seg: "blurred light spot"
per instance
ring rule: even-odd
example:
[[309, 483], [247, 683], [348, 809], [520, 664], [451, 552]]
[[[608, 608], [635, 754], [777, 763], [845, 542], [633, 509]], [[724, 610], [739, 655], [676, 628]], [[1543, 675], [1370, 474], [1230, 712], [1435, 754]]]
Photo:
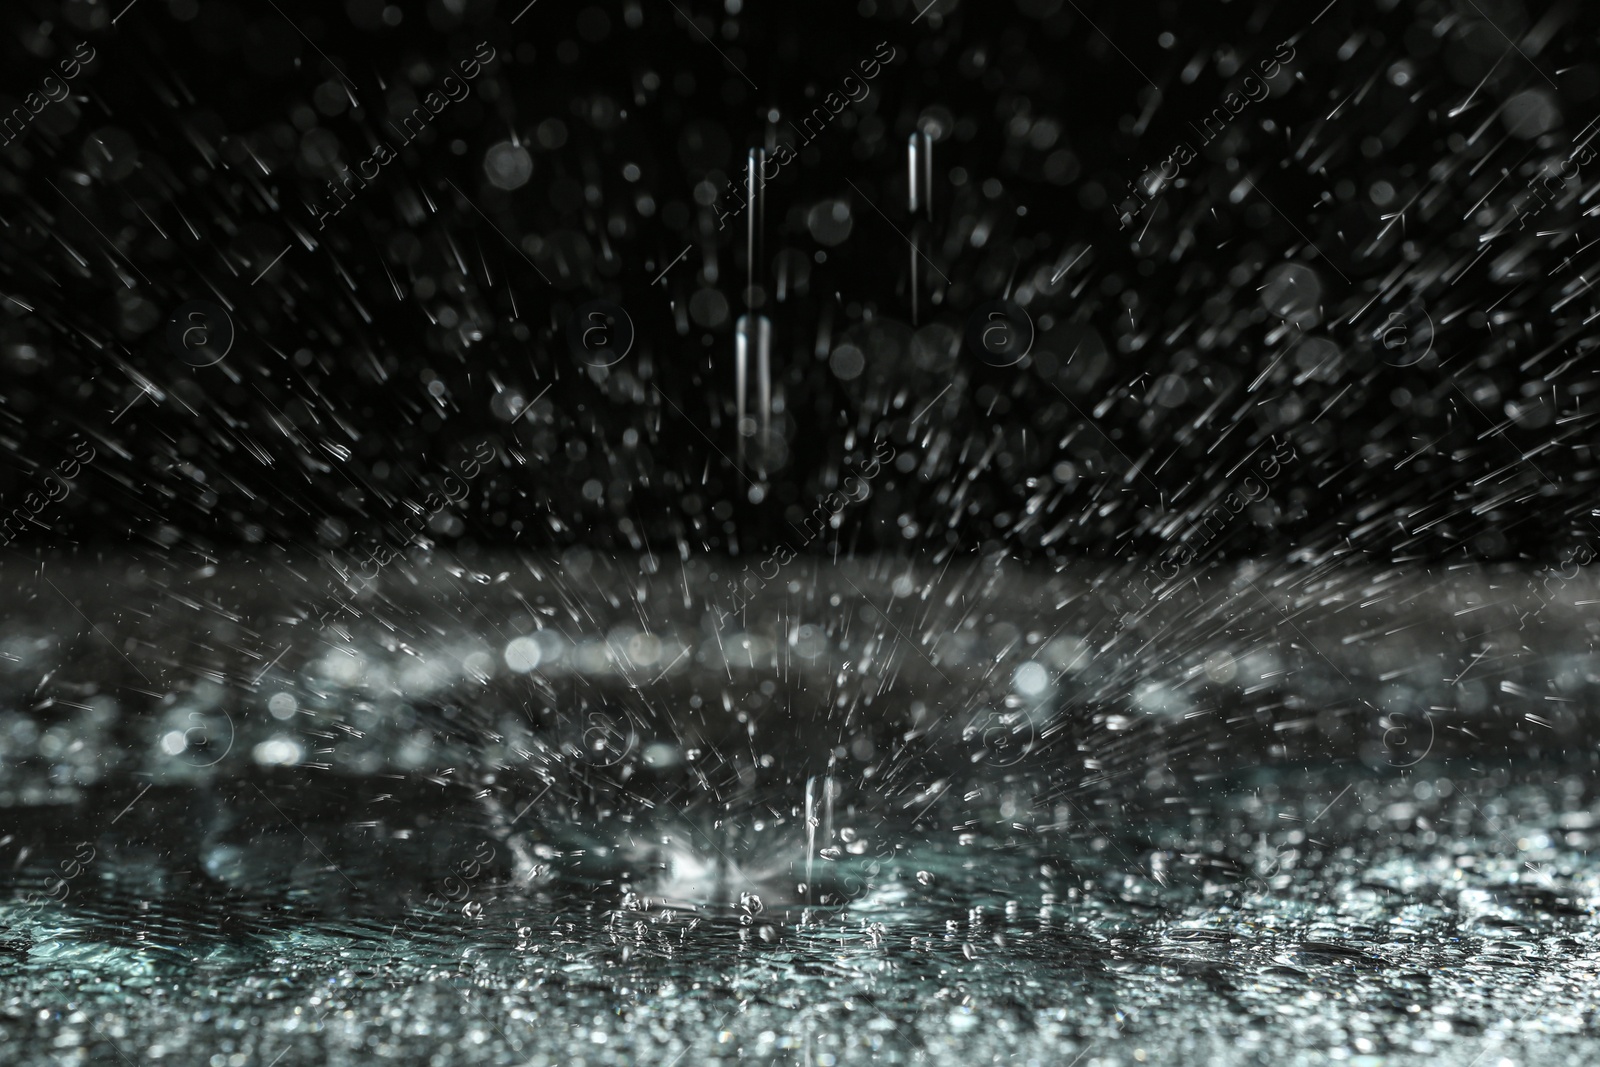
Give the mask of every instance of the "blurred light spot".
[[275, 694], [269, 699], [267, 704], [269, 712], [276, 720], [287, 720], [293, 717], [297, 710], [297, 703], [294, 697], [286, 692], [280, 692]]
[[1301, 263], [1288, 262], [1278, 264], [1267, 271], [1260, 292], [1261, 305], [1269, 312], [1303, 329], [1315, 325], [1320, 321], [1319, 306], [1322, 300], [1322, 289], [1319, 275], [1311, 268]]
[[1187, 703], [1181, 694], [1158, 682], [1151, 681], [1140, 685], [1134, 693], [1133, 702], [1138, 709], [1148, 714], [1171, 715], [1180, 714], [1187, 710]]
[[1150, 396], [1152, 401], [1165, 408], [1176, 408], [1184, 404], [1188, 398], [1189, 388], [1183, 376], [1169, 374], [1157, 379], [1151, 390]]
[[729, 307], [727, 299], [717, 289], [703, 288], [698, 290], [691, 296], [689, 306], [690, 316], [696, 324], [706, 328], [716, 328], [724, 325], [729, 319]]
[[855, 346], [848, 344], [842, 344], [831, 353], [829, 361], [830, 368], [838, 379], [846, 381], [853, 380], [861, 375], [865, 366], [865, 355]]
[[298, 742], [285, 737], [275, 737], [255, 746], [252, 752], [254, 760], [261, 765], [294, 766], [303, 759], [304, 751]]
[[843, 243], [852, 233], [853, 222], [849, 206], [841, 200], [825, 200], [813, 206], [807, 214], [807, 227], [813, 238], [820, 244], [830, 247]]
[[541, 660], [541, 651], [538, 643], [530, 637], [519, 637], [514, 639], [507, 645], [504, 655], [508, 667], [513, 671], [519, 673], [527, 673], [537, 668]]
[[362, 655], [341, 650], [334, 650], [326, 654], [318, 664], [317, 671], [322, 677], [336, 684], [347, 688], [359, 685], [363, 677], [367, 661]]
[[1018, 667], [1013, 676], [1012, 686], [1016, 692], [1026, 697], [1035, 697], [1043, 693], [1049, 688], [1050, 682], [1049, 673], [1038, 662], [1028, 661]]
[[1204, 671], [1209, 680], [1217, 684], [1224, 684], [1233, 680], [1237, 673], [1237, 666], [1231, 653], [1224, 651], [1217, 651], [1209, 654], [1205, 662]]
[[796, 654], [805, 659], [815, 659], [824, 654], [827, 648], [827, 641], [821, 629], [813, 625], [807, 624], [801, 626], [791, 635], [790, 643]]
[[606, 672], [612, 663], [609, 651], [601, 641], [588, 640], [579, 644], [574, 651], [573, 660], [575, 668], [582, 674], [596, 674]]
[[500, 189], [514, 190], [526, 184], [532, 176], [532, 159], [522, 146], [506, 142], [501, 142], [492, 146], [486, 154], [484, 162], [485, 173], [491, 183]]
[[1502, 119], [1511, 134], [1523, 139], [1531, 140], [1555, 128], [1561, 122], [1561, 112], [1551, 94], [1541, 88], [1530, 88], [1517, 94], [1507, 101], [1502, 112]]
[[682, 761], [681, 753], [677, 746], [663, 742], [656, 742], [646, 747], [642, 755], [643, 762], [647, 766], [659, 769], [668, 769], [678, 766]]
[[1073, 636], [1055, 638], [1044, 647], [1045, 658], [1057, 669], [1073, 673], [1080, 671], [1087, 665], [1089, 658], [1089, 646], [1083, 639]]
[[624, 647], [628, 659], [637, 666], [652, 666], [660, 661], [662, 649], [662, 641], [653, 634], [638, 634], [629, 638]]

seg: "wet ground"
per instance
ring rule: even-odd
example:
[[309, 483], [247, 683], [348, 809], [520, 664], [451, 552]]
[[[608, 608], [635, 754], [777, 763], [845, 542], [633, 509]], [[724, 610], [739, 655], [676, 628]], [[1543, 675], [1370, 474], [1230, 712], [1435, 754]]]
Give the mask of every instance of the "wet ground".
[[1600, 1051], [1591, 1014], [1600, 878], [1590, 716], [1600, 678], [1577, 603], [1594, 594], [1582, 578], [1538, 599], [1515, 572], [1212, 569], [1139, 612], [1120, 612], [1082, 573], [1040, 574], [997, 561], [941, 569], [893, 561], [794, 564], [794, 584], [719, 616], [708, 575], [624, 560], [507, 558], [395, 568], [328, 605], [312, 592], [332, 581], [315, 558], [174, 570], [54, 563], [3, 577], [26, 591], [0, 631], [8, 702], [0, 777], [0, 1023], [14, 1063], [1039, 1063], [1590, 1063]]
[[617, 849], [626, 839], [660, 835], [663, 821], [584, 828], [526, 817], [521, 840], [543, 858], [535, 870], [520, 869], [488, 822], [397, 803], [365, 823], [327, 817], [329, 792], [266, 776], [224, 790], [103, 788], [82, 808], [32, 810], [10, 828], [0, 1007], [13, 1063], [473, 1062], [518, 1064], [757, 1063], [1280, 1063], [1589, 1063], [1600, 1051], [1593, 1024], [1600, 869], [1591, 857], [1600, 831], [1592, 778], [1555, 767], [1506, 770], [1431, 764], [1380, 779], [1338, 767], [1295, 773], [1260, 772], [1195, 795], [1190, 806], [1123, 826], [1069, 801], [1057, 823], [980, 808], [959, 826], [835, 825], [848, 844], [814, 860], [827, 905], [768, 904], [805, 862], [803, 846], [783, 869], [736, 874], [741, 903], [695, 905], [654, 895], [668, 868], [719, 864], [719, 831], [683, 834], [654, 854]]

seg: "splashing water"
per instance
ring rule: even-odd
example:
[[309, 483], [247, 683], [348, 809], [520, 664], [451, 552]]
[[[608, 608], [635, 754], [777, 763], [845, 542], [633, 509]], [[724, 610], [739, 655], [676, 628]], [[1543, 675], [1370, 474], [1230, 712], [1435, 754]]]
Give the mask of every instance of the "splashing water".
[[1600, 97], [1596, 11], [1571, 3], [1223, 5], [1205, 14], [1099, 4], [866, 1], [838, 14], [740, 3], [170, 3], [14, 5], [0, 15], [14, 94], [0, 102], [0, 364], [0, 590], [0, 1024], [9, 1063], [963, 1063], [1586, 1064], [1594, 1060], [1597, 605], [1592, 146]]

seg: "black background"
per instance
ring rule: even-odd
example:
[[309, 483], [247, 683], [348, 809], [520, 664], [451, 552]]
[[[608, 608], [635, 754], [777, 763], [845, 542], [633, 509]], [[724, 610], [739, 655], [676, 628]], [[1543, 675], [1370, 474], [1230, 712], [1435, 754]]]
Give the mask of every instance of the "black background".
[[[110, 25], [118, 4], [7, 4], [3, 36], [8, 112], [82, 39], [99, 56], [1, 157], [0, 322], [0, 504], [10, 512], [84, 435], [99, 453], [66, 500], [48, 505], [12, 547], [181, 544], [212, 552], [249, 544], [384, 542], [460, 458], [487, 441], [500, 456], [436, 539], [460, 547], [764, 550], [785, 540], [807, 552], [1007, 549], [1023, 556], [1159, 551], [1274, 441], [1292, 441], [1299, 457], [1270, 487], [1271, 499], [1210, 549], [1223, 554], [1351, 549], [1379, 558], [1556, 558], [1594, 530], [1592, 295], [1554, 307], [1592, 275], [1591, 223], [1567, 197], [1484, 246], [1541, 166], [1563, 160], [1600, 102], [1592, 15], [1581, 5], [1459, 4], [1448, 34], [1431, 32], [1445, 5], [1340, 0], [1332, 5], [985, 3], [819, 5], [593, 4], [408, 3], [390, 27], [376, 4], [140, 0]], [[723, 190], [750, 147], [779, 141], [883, 41], [897, 57], [768, 189], [762, 265], [770, 284], [778, 255], [811, 265], [807, 290], [769, 303], [788, 459], [768, 477], [735, 467], [733, 319], [742, 310], [744, 221], [721, 231], [694, 186]], [[1063, 281], [1027, 298], [1040, 337], [1024, 365], [992, 368], [969, 352], [910, 345], [905, 141], [919, 126], [937, 134], [931, 248], [942, 304], [922, 314], [959, 337], [973, 308], [1030, 279], [1042, 283], [1089, 245]], [[337, 167], [367, 158], [398, 86], [426, 92], [483, 40], [499, 58], [320, 233], [311, 211]], [[1254, 66], [1292, 38], [1297, 58], [1134, 228], [1119, 227], [1115, 204], [1142, 169], [1159, 164]], [[1339, 357], [1299, 382], [1301, 332], [1262, 304], [1267, 271], [1287, 260], [1318, 272], [1321, 311], [1303, 333], [1333, 340]], [[620, 302], [637, 328], [634, 350], [606, 374], [591, 373], [564, 344], [570, 309], [595, 297]], [[192, 369], [166, 345], [168, 318], [183, 303], [220, 294], [233, 304], [237, 341], [221, 365]], [[799, 546], [796, 522], [871, 452], [884, 439], [915, 468], [887, 470], [832, 536]], [[1387, 365], [1372, 338], [1411, 297], [1435, 330], [1429, 356], [1411, 368]], [[484, 152], [514, 135], [530, 148], [532, 180], [508, 193], [485, 181]], [[850, 239], [826, 248], [807, 233], [806, 211], [830, 197], [851, 203]], [[823, 323], [867, 353], [861, 376], [842, 381], [816, 349]], [[1512, 130], [1508, 100], [1545, 93], [1560, 118], [1538, 138]], [[541, 405], [514, 425], [491, 412], [497, 384]], [[345, 75], [363, 110], [324, 115], [316, 102]], [[677, 311], [713, 290], [729, 311], [685, 326]], [[1153, 396], [1167, 375], [1188, 393], [1172, 407]], [[117, 415], [139, 396], [135, 374], [162, 392]], [[1507, 401], [1547, 407], [1510, 420]], [[426, 392], [433, 377], [446, 383], [443, 409]]]

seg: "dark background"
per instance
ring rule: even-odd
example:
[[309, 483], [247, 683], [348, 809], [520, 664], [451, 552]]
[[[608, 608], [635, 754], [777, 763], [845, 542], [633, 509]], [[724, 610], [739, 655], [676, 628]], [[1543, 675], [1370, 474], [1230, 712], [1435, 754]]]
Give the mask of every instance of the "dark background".
[[[924, 16], [906, 3], [817, 5], [613, 3], [404, 3], [321, 3], [140, 0], [111, 23], [121, 5], [10, 3], [2, 17], [7, 112], [84, 39], [98, 56], [1, 156], [0, 509], [11, 513], [83, 436], [99, 453], [65, 500], [42, 508], [9, 550], [136, 543], [222, 552], [244, 545], [405, 543], [397, 524], [475, 447], [497, 452], [461, 507], [431, 518], [432, 539], [470, 554], [482, 547], [653, 549], [963, 552], [1000, 546], [1025, 558], [1155, 552], [1180, 538], [1279, 441], [1298, 455], [1206, 554], [1358, 552], [1377, 559], [1557, 559], [1595, 533], [1594, 370], [1593, 223], [1575, 202], [1585, 175], [1523, 229], [1512, 223], [1533, 174], [1566, 158], [1600, 103], [1593, 14], [1582, 4], [1458, 3], [1128, 4], [943, 0]], [[771, 146], [886, 40], [897, 56], [767, 189], [762, 268], [782, 437], [766, 474], [735, 462], [733, 319], [743, 311], [745, 218], [721, 231], [703, 190], [721, 194], [751, 146]], [[497, 60], [320, 233], [309, 205], [410, 107], [484, 40]], [[1024, 364], [992, 368], [958, 343], [972, 310], [1010, 286], [1039, 331]], [[906, 142], [919, 127], [934, 136], [934, 213], [922, 236], [928, 253], [918, 331], [910, 323]], [[598, 297], [622, 304], [637, 330], [633, 351], [604, 373], [584, 366], [564, 341], [573, 307]], [[229, 302], [237, 340], [221, 364], [190, 368], [167, 343], [168, 320], [189, 300]], [[884, 439], [901, 457], [831, 534], [802, 545], [795, 526]], [[1297, 57], [1211, 146], [1192, 129], [1288, 38]], [[1134, 227], [1120, 228], [1115, 204], [1182, 140], [1200, 152]], [[527, 147], [532, 177], [509, 191], [486, 180], [485, 153], [511, 138]], [[1397, 368], [1377, 340], [1397, 309], [1426, 358]], [[861, 374], [842, 379], [831, 356], [847, 342], [865, 355]], [[849, 238], [828, 230], [824, 200], [849, 204]]]

